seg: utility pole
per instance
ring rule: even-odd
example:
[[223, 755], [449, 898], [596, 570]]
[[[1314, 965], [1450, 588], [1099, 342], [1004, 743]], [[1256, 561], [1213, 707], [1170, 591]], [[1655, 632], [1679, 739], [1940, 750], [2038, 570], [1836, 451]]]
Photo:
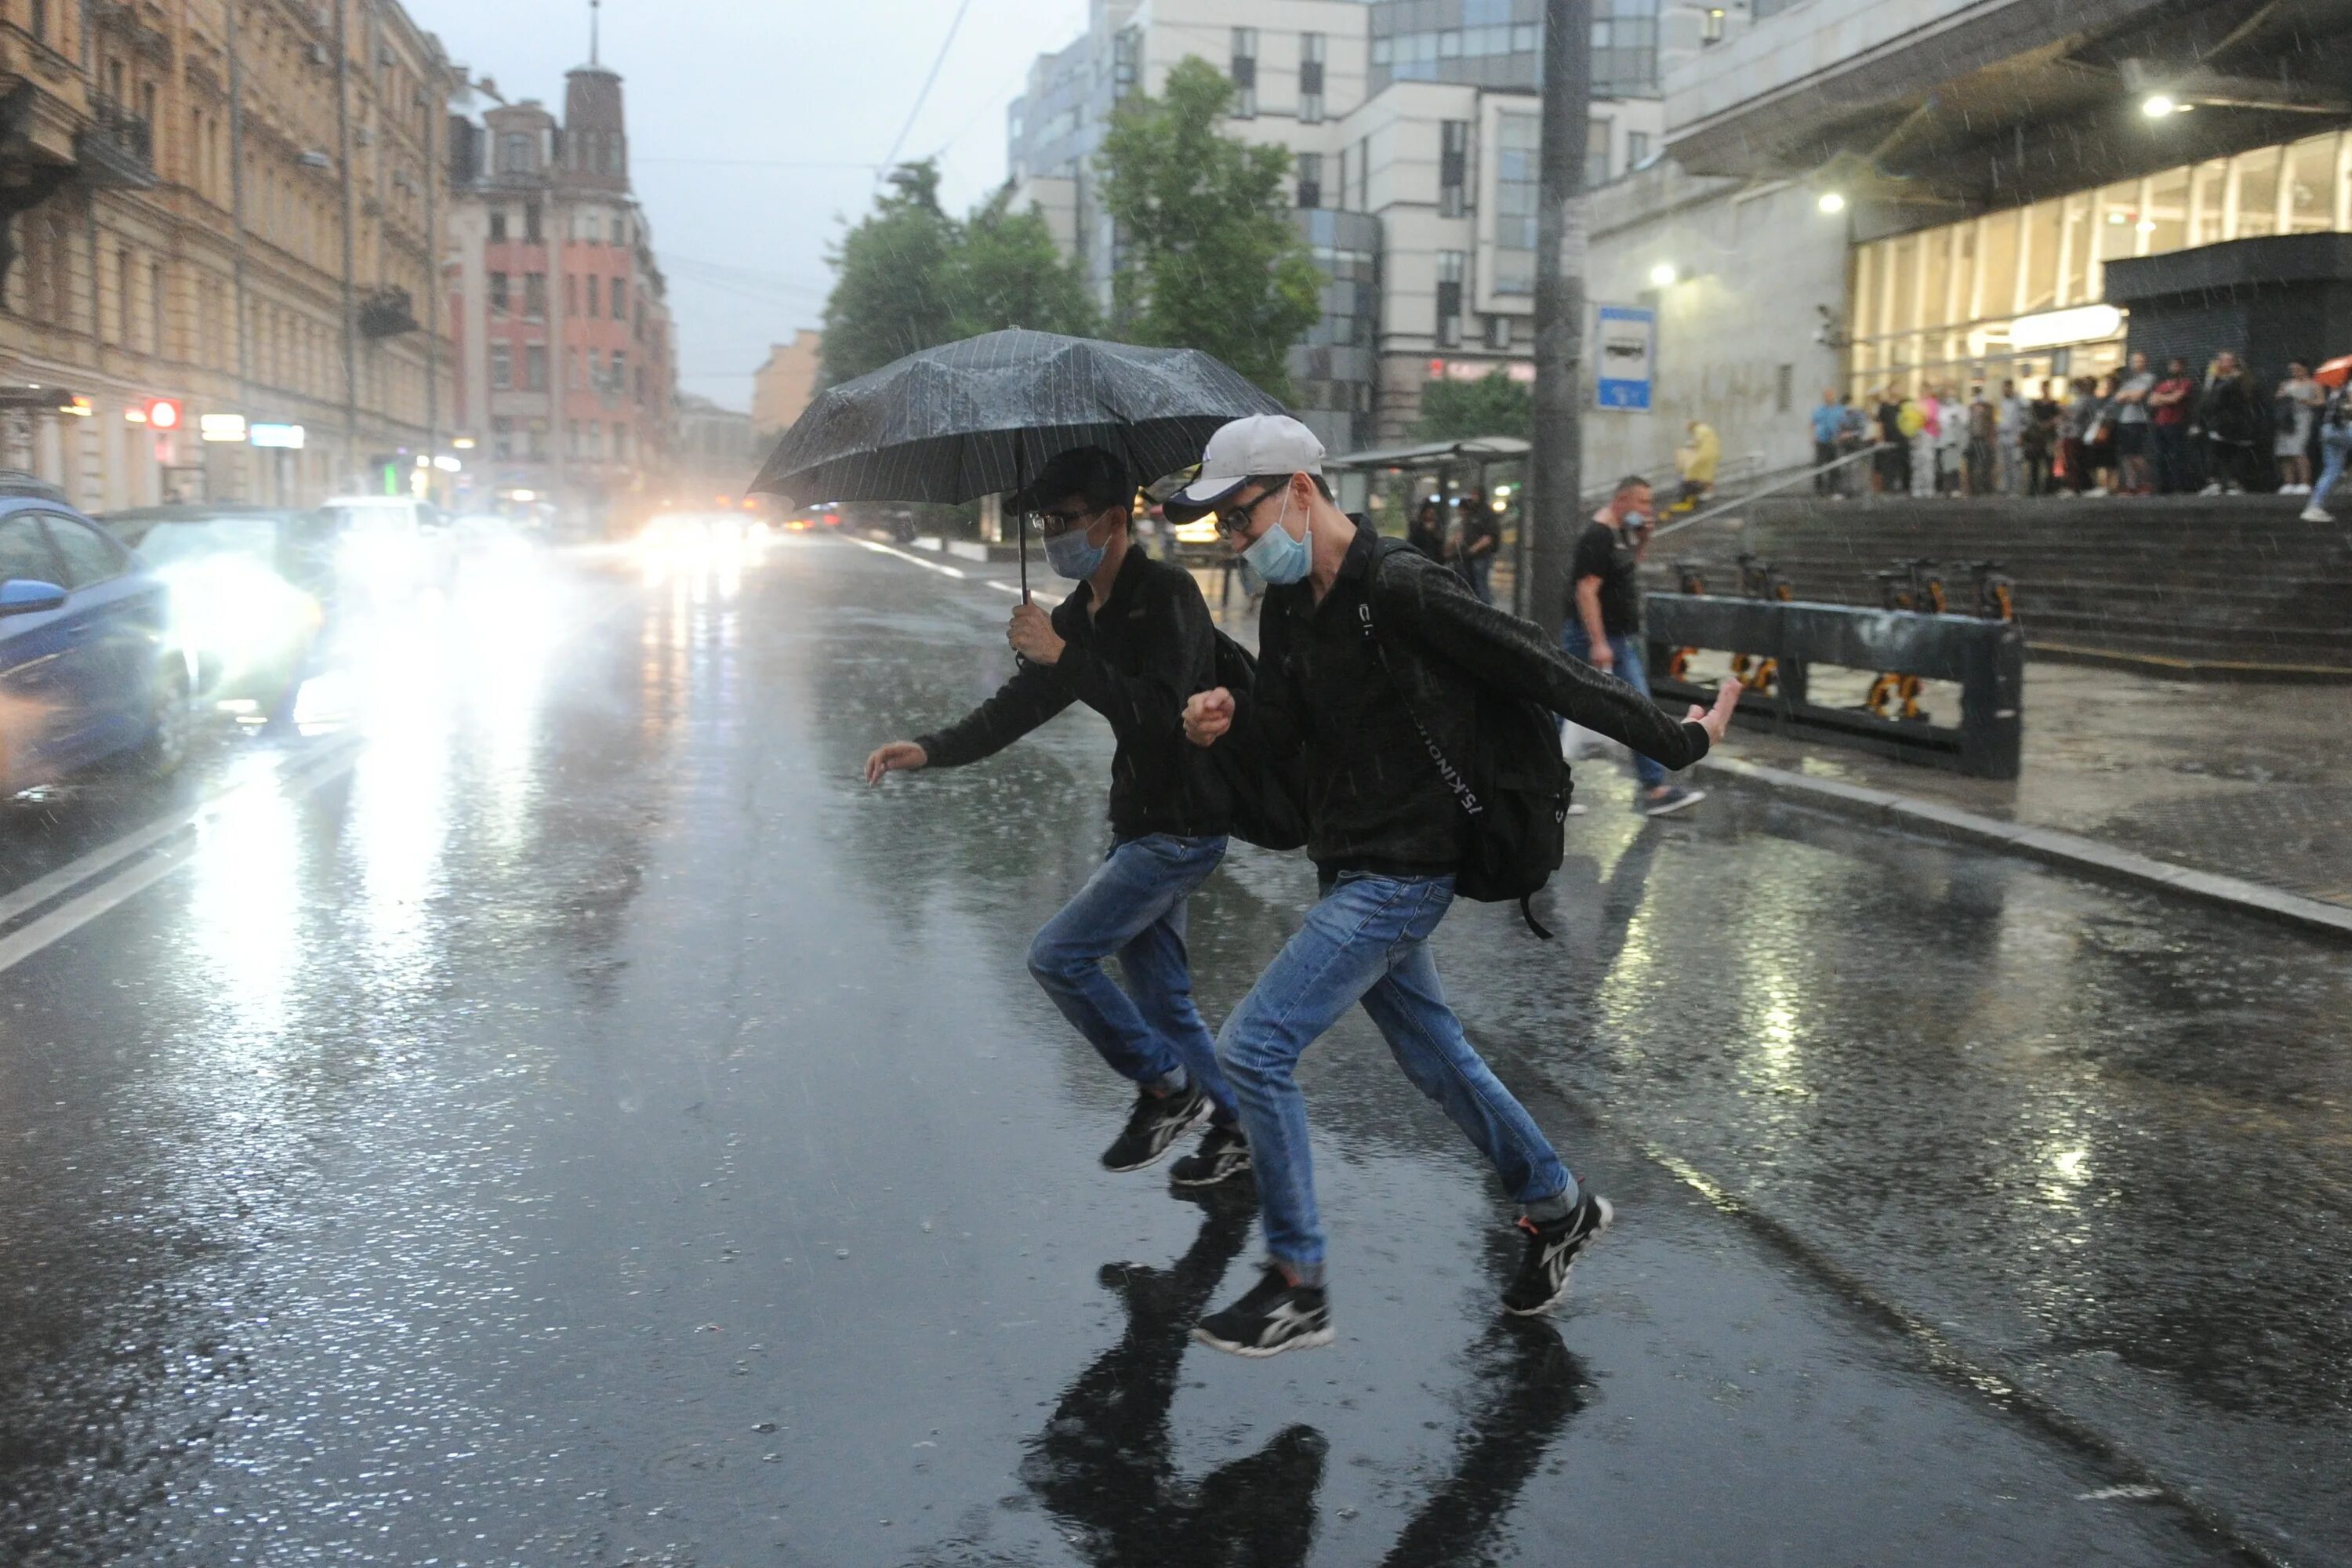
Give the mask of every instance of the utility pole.
[[1535, 331], [1534, 438], [1523, 539], [1522, 609], [1529, 618], [1556, 632], [1567, 613], [1567, 574], [1580, 519], [1582, 372], [1587, 244], [1584, 193], [1591, 101], [1591, 0], [1546, 0], [1543, 37]]
[[335, 73], [339, 147], [338, 164], [341, 200], [342, 237], [342, 353], [344, 378], [345, 449], [349, 476], [355, 480], [363, 479], [359, 460], [357, 306], [354, 276], [357, 239], [349, 79], [348, 0], [334, 0], [333, 45], [336, 52]]

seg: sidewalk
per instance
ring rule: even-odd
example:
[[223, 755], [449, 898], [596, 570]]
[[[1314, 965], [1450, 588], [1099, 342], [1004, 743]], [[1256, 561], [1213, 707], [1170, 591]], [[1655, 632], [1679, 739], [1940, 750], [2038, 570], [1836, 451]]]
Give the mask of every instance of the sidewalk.
[[[2013, 782], [1986, 781], [1738, 727], [1709, 765], [1730, 781], [1777, 791], [1830, 808], [1885, 816], [1891, 797], [1916, 808], [1899, 812], [1899, 825], [1944, 830], [2129, 880], [2155, 880], [2208, 897], [2221, 878], [2346, 912], [2342, 929], [2352, 935], [2352, 687], [2185, 683], [2088, 666], [2037, 661], [2027, 664], [2022, 776]], [[2135, 874], [2136, 856], [2200, 877]], [[2083, 854], [2065, 855], [2063, 838], [2084, 842]], [[2281, 900], [2266, 913], [2294, 915]]]

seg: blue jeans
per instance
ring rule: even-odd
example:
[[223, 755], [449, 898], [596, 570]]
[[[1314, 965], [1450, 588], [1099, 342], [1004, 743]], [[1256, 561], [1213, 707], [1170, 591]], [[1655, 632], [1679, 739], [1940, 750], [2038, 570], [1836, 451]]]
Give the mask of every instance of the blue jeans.
[[[1649, 689], [1638, 639], [1631, 637], [1612, 635], [1607, 638], [1615, 660], [1614, 673], [1647, 700]], [[1572, 614], [1561, 631], [1561, 646], [1572, 658], [1590, 663], [1590, 637], [1580, 621]], [[1636, 751], [1633, 754], [1633, 771], [1643, 791], [1655, 789], [1666, 781], [1665, 766]]]
[[1454, 899], [1452, 876], [1401, 878], [1350, 872], [1339, 875], [1220, 1031], [1215, 1050], [1239, 1100], [1241, 1121], [1251, 1148], [1268, 1252], [1307, 1283], [1320, 1281], [1326, 1249], [1315, 1200], [1304, 1100], [1292, 1074], [1298, 1058], [1352, 1005], [1360, 1001], [1410, 1081], [1441, 1107], [1490, 1161], [1523, 1205], [1573, 1200], [1575, 1184], [1532, 1119], [1476, 1054], [1447, 1005], [1428, 942]]
[[[1180, 1073], [1210, 1096], [1217, 1121], [1231, 1126], [1235, 1113], [1234, 1096], [1220, 1071], [1212, 1039], [1193, 1003], [1185, 936], [1188, 896], [1216, 868], [1227, 847], [1224, 837], [1191, 837], [1156, 834], [1115, 842], [1099, 868], [1034, 940], [1028, 958], [1030, 971], [1065, 1015], [1116, 1072], [1139, 1084], [1157, 1087]], [[1102, 960], [1117, 954], [1129, 984], [1124, 991], [1104, 972]]]
[[2348, 459], [2352, 459], [2352, 426], [2322, 426], [2323, 471], [2307, 503], [2310, 508], [2324, 508], [2330, 494], [2345, 473]]

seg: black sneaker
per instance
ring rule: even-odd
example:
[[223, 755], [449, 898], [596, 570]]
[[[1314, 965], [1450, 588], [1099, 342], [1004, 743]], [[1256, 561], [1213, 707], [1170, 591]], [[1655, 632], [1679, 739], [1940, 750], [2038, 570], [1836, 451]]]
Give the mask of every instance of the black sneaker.
[[1206, 1095], [1195, 1087], [1161, 1096], [1140, 1092], [1123, 1132], [1101, 1156], [1101, 1165], [1112, 1172], [1130, 1172], [1147, 1167], [1162, 1158], [1177, 1139], [1210, 1114], [1213, 1107]]
[[1524, 1217], [1517, 1222], [1528, 1237], [1526, 1251], [1517, 1274], [1503, 1295], [1504, 1310], [1515, 1316], [1535, 1316], [1547, 1311], [1567, 1295], [1570, 1273], [1577, 1258], [1612, 1222], [1614, 1213], [1606, 1199], [1586, 1191], [1566, 1217], [1540, 1224]]
[[1171, 1169], [1171, 1184], [1181, 1187], [1206, 1187], [1248, 1173], [1253, 1166], [1249, 1147], [1240, 1129], [1212, 1123], [1195, 1152], [1178, 1160]]
[[1287, 1350], [1328, 1345], [1335, 1338], [1329, 1324], [1327, 1291], [1321, 1287], [1292, 1286], [1278, 1268], [1268, 1265], [1260, 1282], [1234, 1304], [1202, 1320], [1192, 1331], [1194, 1338], [1206, 1345], [1244, 1357], [1265, 1358]]

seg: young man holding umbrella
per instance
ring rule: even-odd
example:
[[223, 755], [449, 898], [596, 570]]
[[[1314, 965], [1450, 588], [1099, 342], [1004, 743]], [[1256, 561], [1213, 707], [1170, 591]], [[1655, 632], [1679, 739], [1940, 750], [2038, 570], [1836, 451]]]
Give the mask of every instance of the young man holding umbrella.
[[1307, 426], [1284, 416], [1235, 420], [1211, 438], [1199, 477], [1164, 507], [1180, 520], [1214, 511], [1226, 538], [1267, 580], [1255, 689], [1244, 697], [1219, 688], [1191, 697], [1183, 712], [1186, 737], [1205, 749], [1231, 735], [1261, 755], [1303, 761], [1309, 843], [1323, 896], [1221, 1030], [1216, 1053], [1236, 1093], [1252, 1152], [1270, 1260], [1260, 1284], [1194, 1331], [1205, 1343], [1249, 1357], [1329, 1342], [1324, 1237], [1316, 1208], [1303, 1100], [1292, 1074], [1300, 1054], [1360, 1001], [1412, 1081], [1438, 1104], [1492, 1163], [1521, 1208], [1526, 1253], [1502, 1304], [1513, 1315], [1539, 1314], [1564, 1296], [1572, 1262], [1612, 1217], [1606, 1199], [1579, 1187], [1531, 1118], [1479, 1058], [1445, 1001], [1428, 943], [1453, 899], [1462, 839], [1450, 770], [1471, 752], [1479, 685], [1527, 699], [1679, 769], [1698, 760], [1726, 729], [1739, 688], [1727, 679], [1715, 705], [1678, 723], [1630, 686], [1569, 657], [1536, 626], [1477, 601], [1456, 575], [1411, 552], [1384, 550], [1375, 531], [1338, 510], [1321, 472], [1323, 447]]
[[[1215, 683], [1213, 627], [1201, 592], [1188, 571], [1151, 560], [1131, 539], [1133, 479], [1112, 454], [1087, 447], [1053, 458], [1017, 505], [1042, 518], [1045, 549], [1055, 571], [1079, 584], [1050, 616], [1026, 602], [1014, 609], [1007, 636], [1022, 664], [1002, 689], [963, 719], [938, 732], [878, 747], [865, 766], [869, 784], [891, 772], [969, 764], [992, 754], [1080, 701], [1109, 721], [1117, 742], [1108, 805], [1114, 842], [1100, 868], [1034, 940], [1028, 964], [1041, 985], [1113, 1069], [1138, 1085], [1138, 1099], [1124, 1130], [1100, 1158], [1109, 1171], [1135, 1171], [1158, 1162], [1181, 1135], [1205, 1119], [1212, 1124], [1198, 1151], [1176, 1163], [1171, 1177], [1178, 1185], [1209, 1186], [1247, 1172], [1250, 1160], [1232, 1098], [1192, 999], [1186, 942], [1186, 901], [1223, 857], [1231, 806], [1228, 791], [1203, 753], [1183, 742], [1179, 716], [1187, 697]], [[1102, 962], [1116, 953], [1129, 983], [1124, 991], [1105, 973]]]

